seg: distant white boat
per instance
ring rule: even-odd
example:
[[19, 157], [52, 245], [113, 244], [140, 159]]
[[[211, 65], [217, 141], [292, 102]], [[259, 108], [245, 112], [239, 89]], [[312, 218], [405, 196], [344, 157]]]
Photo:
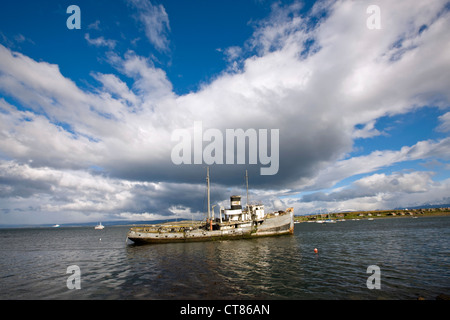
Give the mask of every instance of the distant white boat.
[[59, 224], [54, 224], [56, 225], [51, 226], [56, 228], [59, 227], [61, 226]]
[[101, 221], [96, 227], [95, 225], [95, 229], [99, 230], [104, 229], [104, 227], [101, 223]]

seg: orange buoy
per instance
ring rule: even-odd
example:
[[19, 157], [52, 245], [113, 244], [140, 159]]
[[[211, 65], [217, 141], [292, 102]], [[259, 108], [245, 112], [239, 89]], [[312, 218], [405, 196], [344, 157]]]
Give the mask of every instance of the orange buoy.
[[315, 253], [318, 253], [318, 249], [316, 247], [314, 250]]

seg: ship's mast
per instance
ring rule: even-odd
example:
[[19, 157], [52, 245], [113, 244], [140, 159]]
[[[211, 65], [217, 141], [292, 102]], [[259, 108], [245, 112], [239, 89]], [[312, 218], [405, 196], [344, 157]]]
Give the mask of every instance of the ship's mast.
[[245, 176], [246, 180], [246, 184], [247, 200], [247, 209], [249, 205], [248, 187], [248, 174], [246, 169], [246, 174]]

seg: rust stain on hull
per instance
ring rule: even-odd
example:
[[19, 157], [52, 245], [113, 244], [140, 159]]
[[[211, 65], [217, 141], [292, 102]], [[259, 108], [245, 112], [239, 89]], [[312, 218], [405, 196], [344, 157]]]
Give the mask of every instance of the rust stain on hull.
[[212, 241], [236, 239], [249, 239], [259, 237], [286, 235], [293, 234], [294, 230], [293, 215], [293, 211], [288, 211], [280, 213], [275, 216], [266, 218], [260, 221], [251, 221], [219, 223], [209, 223], [202, 225], [191, 226], [188, 224], [183, 225], [179, 224], [175, 225], [170, 224], [141, 226], [132, 227], [126, 236], [136, 244], [153, 243], [187, 242], [204, 241]]

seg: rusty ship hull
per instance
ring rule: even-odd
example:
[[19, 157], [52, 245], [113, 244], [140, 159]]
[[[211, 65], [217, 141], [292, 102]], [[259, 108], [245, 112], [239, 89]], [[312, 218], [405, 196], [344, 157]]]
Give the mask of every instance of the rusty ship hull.
[[131, 227], [127, 235], [127, 238], [137, 244], [152, 243], [187, 242], [252, 238], [270, 236], [293, 234], [294, 230], [294, 213], [293, 208], [289, 208], [284, 211], [279, 211], [265, 214], [264, 205], [260, 204], [249, 204], [248, 195], [248, 177], [246, 172], [247, 192], [247, 205], [243, 208], [241, 204], [241, 196], [236, 195], [230, 196], [230, 208], [226, 209], [220, 206], [219, 216], [215, 218], [214, 209], [211, 213], [210, 198], [210, 191], [209, 168], [207, 168], [207, 181], [208, 209], [206, 221], [195, 223], [185, 223], [154, 225], [146, 225]]
[[294, 230], [293, 210], [288, 210], [285, 212], [280, 212], [269, 214], [262, 220], [250, 221], [233, 221], [204, 224], [200, 226], [193, 226], [189, 224], [176, 224], [152, 225], [131, 227], [128, 233], [127, 237], [136, 244], [157, 243], [184, 242], [207, 241], [238, 239], [248, 239], [252, 238], [293, 234]]

